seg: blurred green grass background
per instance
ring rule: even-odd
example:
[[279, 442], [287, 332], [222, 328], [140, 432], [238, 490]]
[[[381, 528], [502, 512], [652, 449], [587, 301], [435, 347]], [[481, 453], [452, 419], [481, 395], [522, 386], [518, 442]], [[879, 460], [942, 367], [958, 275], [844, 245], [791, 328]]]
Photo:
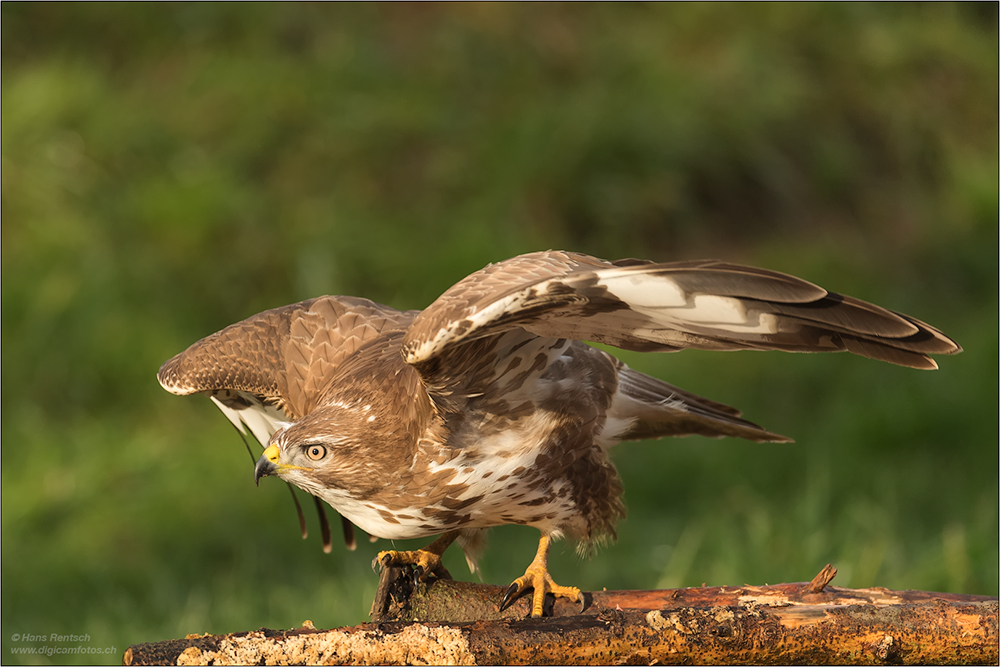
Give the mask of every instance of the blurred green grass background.
[[[368, 563], [384, 542], [324, 555], [315, 535], [302, 542], [287, 490], [271, 479], [254, 488], [251, 461], [231, 427], [207, 399], [171, 397], [154, 380], [159, 364], [199, 338], [261, 310], [325, 293], [360, 295], [401, 308], [423, 308], [452, 283], [489, 262], [549, 247], [668, 261], [712, 256], [782, 270], [925, 320], [956, 338], [966, 350], [929, 374], [844, 355], [726, 354], [622, 355], [632, 366], [743, 410], [749, 418], [798, 440], [791, 446], [693, 438], [622, 445], [616, 452], [630, 511], [616, 543], [587, 561], [560, 542], [551, 558], [555, 580], [592, 590], [807, 581], [828, 561], [840, 568], [835, 583], [998, 595], [998, 57], [996, 4], [514, 5], [108, 4], [2, 3], [2, 662], [119, 662], [127, 645], [196, 633], [363, 623], [377, 582]], [[508, 584], [531, 559], [538, 533], [525, 527], [496, 528], [482, 565], [486, 582]], [[11, 650], [53, 643], [14, 641], [14, 634], [89, 634], [88, 647], [116, 647], [112, 655], [20, 655]], [[457, 550], [445, 560], [458, 577], [470, 577]]]

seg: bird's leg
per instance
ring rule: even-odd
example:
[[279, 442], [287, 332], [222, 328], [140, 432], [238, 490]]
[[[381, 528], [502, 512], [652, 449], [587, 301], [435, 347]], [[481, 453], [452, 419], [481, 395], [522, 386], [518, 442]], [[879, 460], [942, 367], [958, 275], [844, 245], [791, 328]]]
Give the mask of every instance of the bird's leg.
[[579, 588], [563, 586], [556, 584], [548, 573], [547, 562], [550, 545], [550, 538], [543, 534], [540, 539], [538, 549], [534, 559], [527, 568], [524, 575], [515, 580], [510, 586], [505, 594], [500, 606], [501, 611], [507, 608], [520, 594], [528, 588], [533, 588], [532, 605], [532, 617], [541, 617], [542, 613], [545, 594], [550, 591], [554, 596], [567, 598], [579, 602], [583, 602]]
[[414, 573], [419, 581], [425, 581], [431, 572], [439, 578], [451, 578], [450, 574], [442, 564], [441, 557], [444, 552], [459, 535], [458, 531], [450, 531], [442, 535], [433, 542], [425, 547], [415, 551], [398, 551], [392, 550], [379, 552], [372, 563], [373, 570], [377, 567], [399, 567], [407, 565], [414, 565]]

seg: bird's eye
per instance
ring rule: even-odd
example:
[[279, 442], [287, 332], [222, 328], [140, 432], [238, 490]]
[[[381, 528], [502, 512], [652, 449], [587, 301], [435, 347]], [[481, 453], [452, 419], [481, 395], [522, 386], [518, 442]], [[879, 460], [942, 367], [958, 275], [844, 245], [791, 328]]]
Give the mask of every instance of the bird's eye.
[[323, 459], [326, 455], [327, 451], [325, 446], [314, 444], [306, 447], [306, 453], [309, 459], [316, 461]]

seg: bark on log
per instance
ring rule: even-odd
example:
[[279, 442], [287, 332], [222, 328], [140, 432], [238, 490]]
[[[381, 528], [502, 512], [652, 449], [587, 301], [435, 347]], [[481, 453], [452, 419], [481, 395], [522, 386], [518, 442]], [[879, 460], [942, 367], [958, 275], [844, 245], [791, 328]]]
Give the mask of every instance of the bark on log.
[[873, 588], [854, 590], [826, 585], [836, 571], [824, 569], [812, 582], [766, 586], [709, 587], [656, 591], [605, 591], [584, 593], [584, 609], [563, 600], [548, 605], [552, 618], [530, 619], [526, 597], [501, 614], [497, 608], [505, 588], [446, 580], [414, 585], [409, 574], [399, 570], [384, 572], [373, 608], [373, 623], [325, 631], [316, 630], [309, 621], [300, 629], [203, 636], [129, 647], [123, 664], [705, 664], [997, 664], [998, 652], [998, 598]]

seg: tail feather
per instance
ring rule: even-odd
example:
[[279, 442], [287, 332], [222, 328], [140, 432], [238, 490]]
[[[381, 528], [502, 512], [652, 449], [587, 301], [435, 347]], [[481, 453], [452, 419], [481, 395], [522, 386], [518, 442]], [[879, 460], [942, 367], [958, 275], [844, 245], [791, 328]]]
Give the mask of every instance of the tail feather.
[[619, 385], [608, 413], [611, 423], [626, 425], [613, 438], [617, 440], [636, 440], [697, 434], [708, 437], [737, 437], [758, 442], [792, 442], [790, 438], [766, 430], [754, 423], [740, 417], [740, 411], [732, 407], [704, 398], [624, 366], [619, 369]]

